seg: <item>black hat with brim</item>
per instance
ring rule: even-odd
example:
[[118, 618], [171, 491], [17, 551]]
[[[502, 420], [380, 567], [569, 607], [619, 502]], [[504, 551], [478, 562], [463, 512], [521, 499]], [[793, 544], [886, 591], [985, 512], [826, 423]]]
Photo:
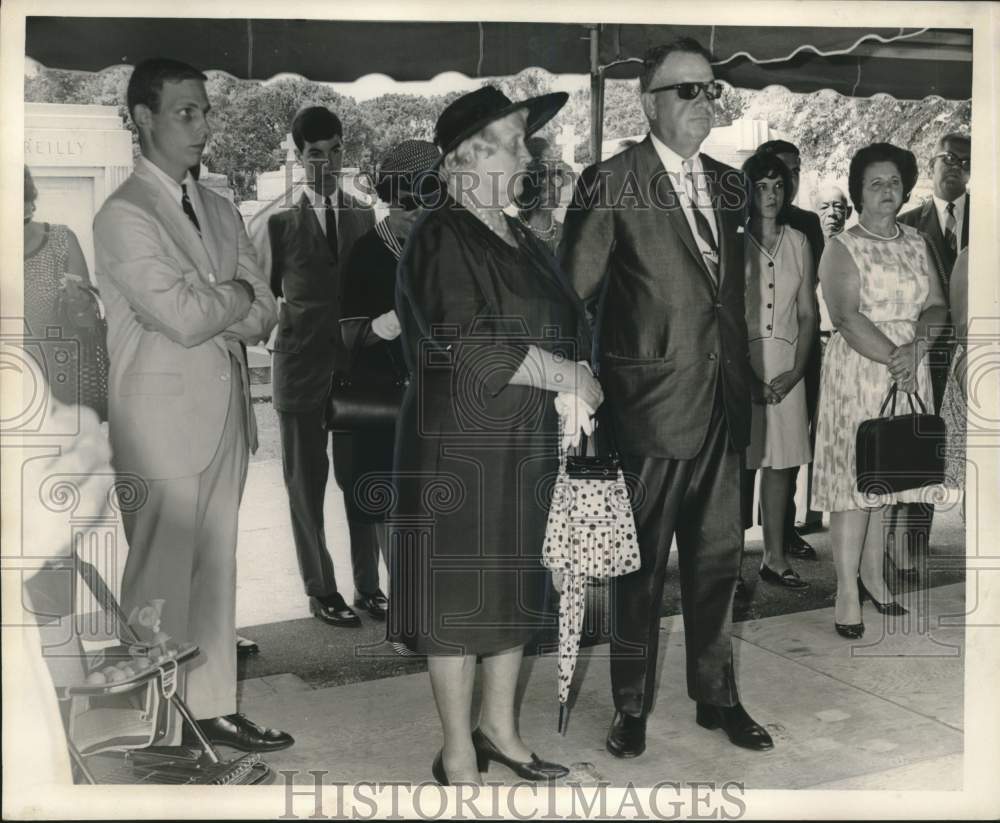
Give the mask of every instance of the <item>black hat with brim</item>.
[[435, 142], [441, 149], [442, 154], [438, 164], [465, 140], [474, 135], [491, 123], [522, 109], [528, 110], [524, 137], [532, 135], [552, 119], [567, 102], [569, 95], [564, 92], [554, 92], [514, 103], [495, 86], [487, 85], [460, 97], [447, 106], [438, 118], [435, 129]]

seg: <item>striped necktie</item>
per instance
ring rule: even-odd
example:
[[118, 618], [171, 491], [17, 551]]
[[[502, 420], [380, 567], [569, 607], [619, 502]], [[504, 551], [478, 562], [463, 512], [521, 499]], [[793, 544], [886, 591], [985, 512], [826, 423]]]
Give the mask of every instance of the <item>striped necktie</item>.
[[955, 202], [949, 202], [946, 207], [947, 215], [944, 230], [944, 238], [953, 256], [957, 256], [958, 249], [957, 246], [957, 222], [955, 216]]
[[182, 195], [181, 205], [184, 212], [199, 233], [201, 233], [200, 224], [187, 191], [187, 184], [181, 183]]
[[685, 189], [690, 202], [696, 228], [699, 236], [703, 242], [702, 251], [702, 256], [711, 275], [717, 285], [719, 277], [719, 250], [714, 234], [704, 211], [707, 206], [711, 214], [711, 205], [704, 196], [694, 177], [692, 160], [683, 160]]

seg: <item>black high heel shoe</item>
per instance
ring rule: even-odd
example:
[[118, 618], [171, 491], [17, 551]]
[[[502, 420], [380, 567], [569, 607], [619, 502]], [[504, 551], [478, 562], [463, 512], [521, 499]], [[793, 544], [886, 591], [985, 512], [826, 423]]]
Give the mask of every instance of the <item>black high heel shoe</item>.
[[[843, 624], [835, 622], [835, 629], [839, 635], [847, 639], [859, 639], [863, 636], [865, 628], [863, 622], [855, 624]], [[859, 590], [859, 609], [862, 603], [861, 590], [861, 582], [859, 576], [858, 580]]]
[[874, 598], [864, 585], [860, 577], [858, 577], [859, 597], [863, 604], [865, 597], [867, 597], [882, 615], [899, 616], [907, 614], [908, 610], [894, 600], [887, 603], [881, 603]]
[[507, 767], [526, 780], [549, 780], [562, 777], [570, 773], [567, 767], [558, 764], [541, 760], [532, 752], [530, 761], [524, 762], [517, 762], [503, 754], [478, 727], [473, 731], [472, 740], [476, 752], [477, 766], [480, 772], [488, 771], [490, 761], [494, 761]]
[[448, 786], [450, 785], [443, 763], [443, 749], [437, 755], [432, 764], [432, 775], [440, 786]]
[[891, 572], [897, 579], [900, 582], [908, 584], [915, 584], [919, 582], [920, 574], [918, 567], [916, 565], [906, 568], [897, 565], [891, 555], [887, 551], [886, 556], [887, 563], [891, 568]]

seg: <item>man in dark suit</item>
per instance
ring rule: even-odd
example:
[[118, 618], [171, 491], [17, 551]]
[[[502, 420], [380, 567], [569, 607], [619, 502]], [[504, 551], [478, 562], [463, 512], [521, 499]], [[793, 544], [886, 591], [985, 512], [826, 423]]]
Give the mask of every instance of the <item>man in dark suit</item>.
[[[947, 134], [937, 143], [937, 150], [931, 160], [930, 167], [933, 179], [933, 196], [917, 207], [899, 215], [899, 222], [916, 228], [927, 236], [935, 252], [945, 294], [948, 294], [950, 275], [959, 251], [968, 245], [969, 227], [969, 198], [967, 187], [970, 176], [970, 137], [960, 134]], [[952, 343], [949, 336], [943, 336], [930, 351], [930, 365], [935, 409], [939, 410], [949, 372]]]
[[[341, 273], [355, 241], [374, 227], [373, 211], [342, 191], [340, 184], [344, 135], [339, 117], [323, 106], [303, 107], [294, 117], [291, 129], [297, 155], [306, 169], [306, 185], [296, 205], [271, 215], [266, 222], [266, 237], [258, 240], [274, 294], [281, 299], [277, 334], [273, 344], [273, 402], [278, 415], [282, 446], [283, 469], [299, 566], [312, 614], [329, 625], [359, 627], [361, 620], [339, 592], [326, 542], [323, 507], [329, 470], [327, 451], [331, 438], [324, 426], [324, 406], [333, 372], [347, 366], [348, 354], [340, 333]], [[374, 524], [352, 516], [350, 489], [346, 489], [345, 505], [347, 509], [356, 604], [376, 619], [384, 619], [388, 604], [378, 582], [378, 542]], [[338, 448], [344, 434], [331, 437], [335, 477], [341, 487], [338, 456], [350, 451]]]
[[[947, 299], [951, 271], [958, 253], [968, 245], [969, 229], [969, 197], [967, 190], [970, 174], [970, 138], [966, 135], [951, 132], [940, 139], [930, 163], [933, 182], [933, 195], [919, 206], [902, 213], [898, 222], [917, 228], [927, 237], [936, 258], [935, 263]], [[919, 575], [911, 553], [919, 553], [927, 546], [934, 513], [934, 505], [914, 503], [895, 506], [891, 516], [894, 539], [890, 544], [888, 553], [900, 577], [915, 581]], [[938, 337], [928, 352], [935, 413], [939, 412], [950, 368], [954, 342], [952, 336], [947, 333]]]
[[744, 303], [743, 227], [746, 191], [742, 174], [698, 152], [713, 123], [713, 102], [721, 93], [706, 52], [695, 40], [682, 38], [647, 53], [639, 89], [651, 132], [642, 142], [584, 171], [566, 221], [560, 257], [582, 299], [600, 298], [597, 321], [600, 377], [625, 470], [639, 480], [635, 500], [642, 569], [614, 581], [611, 680], [616, 711], [606, 748], [617, 757], [634, 757], [644, 752], [646, 721], [653, 700], [664, 580], [671, 540], [677, 538], [690, 698], [697, 700], [697, 722], [707, 728], [723, 728], [735, 744], [759, 750], [773, 746], [768, 733], [750, 718], [739, 702], [732, 654], [731, 617], [741, 546], [740, 475], [750, 430], [751, 374]]

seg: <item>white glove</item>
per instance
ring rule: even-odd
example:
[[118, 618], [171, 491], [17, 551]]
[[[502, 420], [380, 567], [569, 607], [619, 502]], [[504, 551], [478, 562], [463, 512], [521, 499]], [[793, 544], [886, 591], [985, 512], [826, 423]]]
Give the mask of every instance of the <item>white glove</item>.
[[399, 336], [401, 332], [401, 327], [397, 316], [394, 310], [389, 311], [373, 319], [371, 326], [373, 332], [382, 339], [388, 341], [393, 340]]
[[592, 418], [594, 410], [574, 393], [558, 393], [554, 401], [555, 407], [561, 419], [563, 433], [561, 443], [562, 450], [579, 446], [581, 431], [589, 436], [593, 433], [594, 424]]

